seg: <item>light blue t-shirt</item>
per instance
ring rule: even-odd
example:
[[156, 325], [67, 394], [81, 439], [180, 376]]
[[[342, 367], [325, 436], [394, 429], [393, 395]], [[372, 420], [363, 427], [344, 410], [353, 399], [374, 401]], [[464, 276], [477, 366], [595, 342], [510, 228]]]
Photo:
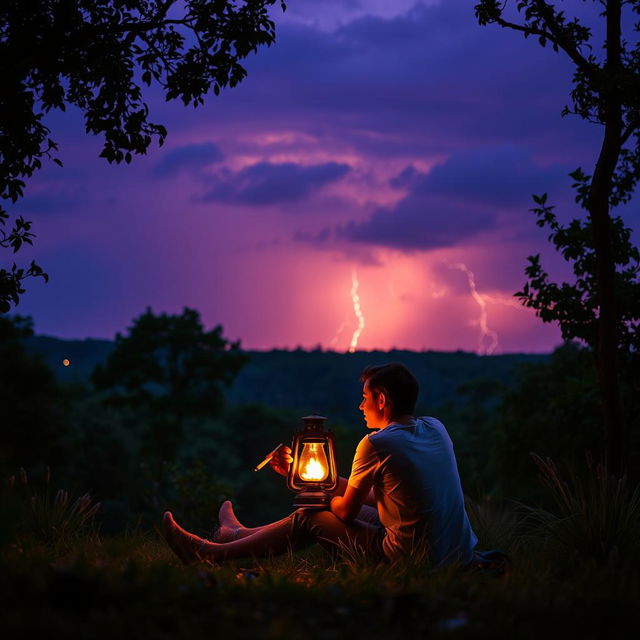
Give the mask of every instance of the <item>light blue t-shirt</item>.
[[390, 560], [410, 551], [415, 540], [427, 540], [430, 561], [435, 566], [456, 562], [469, 563], [478, 540], [472, 529], [465, 508], [463, 494], [452, 442], [443, 424], [433, 417], [420, 417], [406, 425], [394, 423], [377, 432], [369, 434], [360, 441], [355, 453], [349, 484], [359, 489], [373, 488], [380, 520], [386, 531], [383, 548]]

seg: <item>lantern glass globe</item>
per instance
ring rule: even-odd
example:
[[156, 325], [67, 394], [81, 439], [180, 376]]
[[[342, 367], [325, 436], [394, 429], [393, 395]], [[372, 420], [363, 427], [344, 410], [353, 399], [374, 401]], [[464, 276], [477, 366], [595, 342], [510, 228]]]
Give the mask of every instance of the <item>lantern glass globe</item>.
[[329, 474], [329, 466], [326, 454], [322, 443], [312, 443], [304, 442], [298, 465], [298, 475], [302, 481], [314, 481], [321, 482], [327, 478]]

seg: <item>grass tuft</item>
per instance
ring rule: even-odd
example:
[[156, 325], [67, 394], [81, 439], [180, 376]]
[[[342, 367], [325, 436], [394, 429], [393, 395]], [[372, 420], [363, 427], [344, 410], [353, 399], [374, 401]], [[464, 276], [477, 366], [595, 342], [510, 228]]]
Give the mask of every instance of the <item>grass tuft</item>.
[[633, 562], [640, 559], [640, 485], [630, 490], [626, 477], [617, 478], [609, 474], [605, 464], [593, 465], [592, 459], [587, 459], [587, 480], [581, 480], [575, 472], [570, 471], [566, 479], [562, 476], [555, 463], [549, 457], [545, 460], [535, 454], [531, 454], [540, 472], [542, 481], [549, 490], [556, 508], [556, 513], [541, 509], [529, 509], [530, 518], [535, 534], [558, 546], [560, 552], [576, 554], [583, 559], [603, 563]]
[[95, 517], [100, 507], [100, 503], [93, 500], [88, 492], [74, 498], [66, 489], [52, 489], [50, 469], [47, 467], [43, 482], [30, 481], [28, 474], [22, 467], [19, 471], [19, 484], [12, 475], [6, 485], [8, 490], [6, 497], [7, 503], [11, 505], [10, 512], [13, 519], [13, 526], [16, 542], [21, 545], [35, 544], [60, 551], [68, 551], [80, 541], [97, 538], [97, 528]]

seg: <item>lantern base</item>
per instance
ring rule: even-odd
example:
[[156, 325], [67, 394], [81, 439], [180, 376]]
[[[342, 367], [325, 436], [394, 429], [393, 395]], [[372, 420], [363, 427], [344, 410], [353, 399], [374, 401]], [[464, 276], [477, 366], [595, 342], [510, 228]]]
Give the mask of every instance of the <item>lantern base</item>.
[[318, 492], [304, 491], [297, 494], [294, 499], [293, 506], [294, 509], [302, 508], [321, 509], [326, 509], [330, 506], [331, 496], [323, 492]]

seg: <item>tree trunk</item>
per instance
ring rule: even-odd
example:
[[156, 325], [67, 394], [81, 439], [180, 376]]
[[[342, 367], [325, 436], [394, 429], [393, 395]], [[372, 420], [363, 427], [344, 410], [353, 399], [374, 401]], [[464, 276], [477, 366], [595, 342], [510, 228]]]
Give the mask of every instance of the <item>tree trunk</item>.
[[[611, 222], [609, 216], [608, 195], [594, 175], [592, 186], [592, 196], [589, 209], [595, 243], [599, 310], [597, 345], [596, 353], [598, 376], [603, 408], [606, 439], [607, 459], [610, 472], [619, 477], [626, 473], [628, 464], [628, 434], [625, 427], [620, 404], [617, 355], [617, 339], [618, 313], [614, 285], [615, 267], [613, 261], [611, 235]], [[606, 157], [601, 153], [600, 158], [606, 161]]]
[[621, 409], [618, 374], [617, 355], [619, 312], [617, 305], [615, 289], [615, 265], [612, 246], [609, 198], [611, 194], [615, 169], [618, 162], [622, 144], [621, 139], [623, 126], [621, 99], [619, 91], [621, 34], [620, 29], [621, 9], [620, 0], [610, 0], [607, 4], [607, 56], [600, 91], [603, 101], [605, 132], [600, 152], [590, 187], [588, 209], [594, 236], [599, 312], [597, 344], [596, 354], [599, 383], [603, 407], [606, 438], [606, 453], [610, 473], [620, 477], [628, 471], [628, 437]]

